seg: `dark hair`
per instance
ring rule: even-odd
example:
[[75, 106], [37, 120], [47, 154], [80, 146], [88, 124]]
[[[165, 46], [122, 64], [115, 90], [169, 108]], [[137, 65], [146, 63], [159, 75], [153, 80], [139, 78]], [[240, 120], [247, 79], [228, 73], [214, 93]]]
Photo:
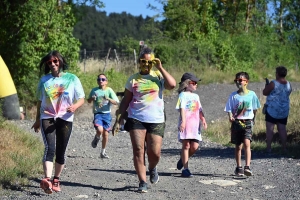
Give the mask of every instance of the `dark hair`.
[[99, 73], [101, 74], [97, 75], [97, 80], [100, 76], [101, 75], [105, 76], [107, 80], [108, 80], [107, 76], [103, 73]]
[[50, 51], [47, 55], [42, 58], [39, 65], [40, 71], [42, 74], [42, 69], [44, 66], [44, 74], [48, 74], [50, 72], [50, 68], [46, 62], [50, 60], [53, 56], [54, 57], [58, 58], [59, 62], [59, 66], [60, 70], [64, 71], [69, 68], [68, 67], [66, 60], [63, 57], [57, 50], [52, 50], [54, 51]]
[[154, 52], [148, 47], [143, 47], [145, 48], [141, 49], [141, 51], [139, 55], [137, 63], [138, 61], [139, 63], [140, 59], [142, 59], [143, 58], [145, 54], [151, 54]]
[[284, 78], [287, 74], [287, 69], [283, 66], [279, 66], [276, 68], [276, 72], [279, 77]]
[[238, 72], [235, 76], [235, 78], [237, 78], [241, 76], [243, 76], [248, 80], [250, 80], [249, 74], [246, 72]]

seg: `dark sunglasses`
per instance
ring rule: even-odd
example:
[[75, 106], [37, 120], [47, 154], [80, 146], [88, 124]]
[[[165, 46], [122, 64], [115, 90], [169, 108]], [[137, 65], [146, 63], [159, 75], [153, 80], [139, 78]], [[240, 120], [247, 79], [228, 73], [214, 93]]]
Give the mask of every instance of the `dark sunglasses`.
[[99, 81], [103, 82], [108, 80], [105, 78], [99, 78], [97, 79], [98, 83]]
[[49, 66], [50, 65], [52, 64], [52, 61], [55, 65], [56, 64], [60, 61], [57, 59], [53, 59], [46, 62]]
[[238, 82], [247, 81], [247, 79], [243, 79], [239, 78], [241, 79], [235, 79], [234, 82]]
[[140, 59], [140, 62], [143, 64], [149, 63], [147, 64], [152, 65], [154, 62], [151, 60]]
[[197, 85], [197, 82], [191, 81], [188, 83], [192, 85]]

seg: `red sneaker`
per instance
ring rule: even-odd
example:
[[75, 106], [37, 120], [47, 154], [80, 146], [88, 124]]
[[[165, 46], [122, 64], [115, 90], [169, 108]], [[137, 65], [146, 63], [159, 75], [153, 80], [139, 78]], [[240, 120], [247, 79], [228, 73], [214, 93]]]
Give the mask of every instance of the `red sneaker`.
[[60, 185], [60, 181], [57, 179], [53, 179], [52, 184], [52, 190], [56, 192], [60, 192], [61, 190]]
[[51, 194], [52, 194], [53, 190], [52, 192], [52, 183], [51, 183], [49, 178], [45, 178], [41, 180], [40, 187], [46, 192], [44, 193]]

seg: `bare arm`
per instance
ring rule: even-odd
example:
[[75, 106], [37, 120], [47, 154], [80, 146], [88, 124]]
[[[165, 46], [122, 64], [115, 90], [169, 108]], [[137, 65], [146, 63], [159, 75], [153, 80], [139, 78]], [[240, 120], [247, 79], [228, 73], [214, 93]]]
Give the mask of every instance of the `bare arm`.
[[164, 85], [165, 89], [170, 90], [174, 89], [176, 86], [176, 81], [162, 66], [161, 61], [157, 58], [154, 59], [156, 63], [156, 67], [160, 72], [165, 80]]
[[179, 127], [179, 131], [183, 132], [185, 130], [186, 124], [185, 109], [184, 108], [180, 108], [181, 123]]
[[199, 115], [200, 113], [199, 117], [200, 115], [200, 119], [203, 125], [204, 129], [207, 129], [207, 125], [206, 120], [202, 111], [200, 111]]
[[274, 82], [272, 82], [268, 84], [267, 83], [263, 91], [263, 95], [266, 96], [267, 96], [271, 93], [275, 86]]
[[119, 108], [118, 116], [116, 116], [118, 121], [120, 122], [124, 117], [127, 109], [133, 97], [132, 91], [131, 93], [129, 90], [125, 89], [124, 94], [124, 96], [121, 101]]
[[31, 128], [33, 128], [35, 132], [39, 132], [40, 128], [40, 113], [41, 101], [38, 101], [37, 104], [36, 119], [36, 121], [35, 122]]

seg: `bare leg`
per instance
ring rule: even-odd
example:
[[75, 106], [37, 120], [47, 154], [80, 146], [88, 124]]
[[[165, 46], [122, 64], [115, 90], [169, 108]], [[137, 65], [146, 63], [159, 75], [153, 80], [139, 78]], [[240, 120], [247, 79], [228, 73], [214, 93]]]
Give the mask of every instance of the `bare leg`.
[[53, 162], [48, 161], [44, 161], [46, 162], [43, 162], [43, 168], [45, 177], [50, 177], [51, 179], [53, 168]]
[[241, 161], [241, 152], [243, 145], [244, 144], [239, 144], [241, 145], [236, 145], [235, 150], [235, 156], [237, 167], [242, 166]]
[[147, 152], [149, 167], [151, 170], [155, 168], [158, 163], [160, 159], [161, 154], [162, 138], [161, 136], [148, 133], [146, 135], [147, 141], [146, 139], [147, 147]]
[[54, 176], [56, 177], [60, 177], [60, 175], [64, 167], [64, 164], [55, 163], [55, 171]]
[[133, 153], [134, 166], [139, 179], [139, 181], [145, 181], [146, 183], [146, 173], [145, 160], [144, 162], [145, 156], [145, 147], [146, 131], [145, 129], [141, 130], [135, 129], [137, 130], [131, 130], [130, 132], [130, 136], [132, 145]]
[[108, 142], [108, 131], [104, 130], [103, 129], [102, 138], [102, 149], [105, 149]]
[[190, 151], [190, 140], [182, 140], [182, 149], [181, 156], [183, 165], [186, 170], [188, 167], [189, 149]]
[[[249, 139], [244, 139], [244, 143], [245, 159], [245, 166], [250, 166], [251, 158], [251, 149], [250, 147], [251, 143]], [[240, 164], [239, 166], [241, 166]]]
[[286, 125], [278, 123], [277, 122], [277, 127], [279, 134], [281, 140], [282, 146], [283, 151], [286, 151], [286, 144], [287, 136]]
[[271, 145], [274, 132], [273, 132], [275, 124], [274, 124], [270, 122], [266, 122], [266, 131], [267, 147], [267, 151], [270, 152], [271, 152]]
[[190, 142], [189, 157], [193, 156], [198, 149], [199, 145], [199, 143], [194, 141], [192, 141]]

